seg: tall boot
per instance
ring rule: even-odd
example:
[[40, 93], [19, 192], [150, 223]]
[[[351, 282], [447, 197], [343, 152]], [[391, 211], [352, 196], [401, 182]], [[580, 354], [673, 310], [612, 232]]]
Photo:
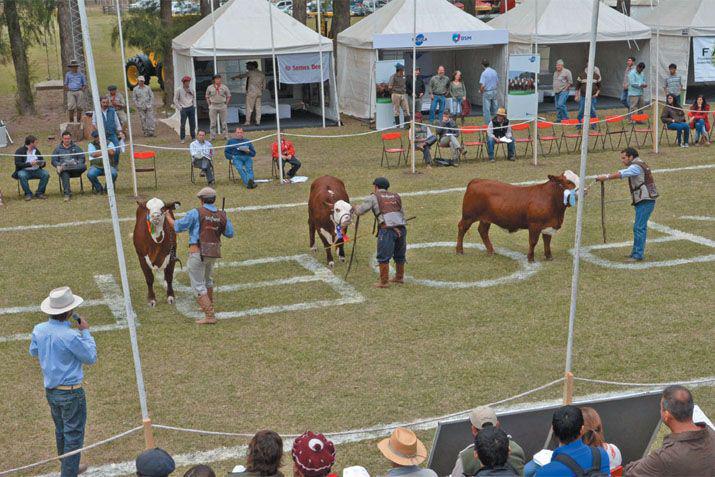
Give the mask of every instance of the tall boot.
[[217, 322], [214, 312], [213, 306], [208, 294], [201, 294], [197, 299], [199, 305], [201, 309], [204, 314], [204, 318], [196, 321], [196, 323], [201, 325], [208, 324], [216, 324]]
[[379, 263], [379, 268], [380, 278], [379, 282], [374, 285], [377, 288], [389, 288], [389, 263]]
[[400, 123], [400, 117], [401, 116], [397, 115], [395, 116], [394, 117], [395, 126], [398, 127], [399, 127]]
[[393, 283], [402, 284], [404, 283], [404, 272], [405, 264], [403, 263], [396, 263], [396, 272], [394, 278], [390, 279], [389, 281]]
[[411, 116], [405, 116], [405, 122], [404, 129], [409, 129], [410, 126], [407, 124], [411, 123]]

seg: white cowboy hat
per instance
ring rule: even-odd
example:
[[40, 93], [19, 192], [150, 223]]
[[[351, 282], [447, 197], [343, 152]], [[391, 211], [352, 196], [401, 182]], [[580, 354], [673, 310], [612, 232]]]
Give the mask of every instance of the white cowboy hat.
[[76, 308], [81, 305], [84, 301], [82, 297], [73, 294], [70, 288], [66, 286], [52, 289], [47, 298], [41, 303], [40, 308], [42, 312], [51, 315], [56, 315], [61, 314]]

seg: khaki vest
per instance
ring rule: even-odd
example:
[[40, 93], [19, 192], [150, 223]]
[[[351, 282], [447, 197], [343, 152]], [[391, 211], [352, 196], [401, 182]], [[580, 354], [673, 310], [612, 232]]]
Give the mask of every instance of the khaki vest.
[[628, 178], [629, 190], [632, 197], [632, 206], [644, 200], [655, 200], [658, 196], [656, 186], [649, 166], [639, 158], [634, 158], [630, 163], [640, 166], [643, 172], [637, 176], [630, 177]]
[[406, 223], [402, 209], [401, 199], [399, 195], [385, 190], [378, 190], [375, 194], [378, 204], [379, 211], [383, 218], [385, 227], [393, 227], [404, 226]]
[[218, 211], [214, 212], [203, 207], [198, 208], [200, 229], [199, 234], [199, 244], [202, 257], [217, 258], [221, 258], [221, 236], [225, 230], [227, 223], [227, 217], [225, 211]]

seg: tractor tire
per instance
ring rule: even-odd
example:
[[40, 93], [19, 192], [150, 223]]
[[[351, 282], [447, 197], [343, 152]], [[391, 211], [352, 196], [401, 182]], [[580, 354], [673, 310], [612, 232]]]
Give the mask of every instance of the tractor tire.
[[141, 60], [136, 57], [128, 59], [125, 68], [127, 81], [127, 85], [130, 90], [132, 90], [138, 85], [137, 77], [141, 75], [145, 75], [145, 84], [149, 84], [150, 79], [145, 73], [145, 66]]
[[164, 72], [163, 63], [159, 62], [156, 67], [156, 74], [158, 83], [162, 91], [163, 89], [164, 91]]

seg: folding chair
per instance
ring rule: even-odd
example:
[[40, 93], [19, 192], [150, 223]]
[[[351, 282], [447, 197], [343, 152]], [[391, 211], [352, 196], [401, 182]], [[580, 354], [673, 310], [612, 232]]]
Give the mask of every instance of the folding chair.
[[238, 182], [238, 178], [236, 176], [237, 173], [234, 169], [232, 161], [228, 160], [227, 159], [228, 169], [228, 175], [229, 181], [234, 183]]
[[590, 124], [595, 125], [595, 129], [589, 128], [589, 140], [593, 139], [592, 147], [591, 151], [596, 151], [596, 150], [600, 141], [603, 150], [605, 150], [606, 133], [601, 131], [600, 128], [601, 121], [597, 118], [593, 117], [595, 118], [590, 118]]
[[[201, 172], [203, 170], [199, 167], [195, 166], [194, 163], [193, 158], [191, 158], [190, 163], [190, 177], [192, 184], [196, 184], [196, 178], [194, 170], [197, 169]], [[210, 166], [213, 170], [213, 160], [211, 160], [210, 162]]]
[[[387, 167], [390, 168], [389, 158], [389, 154], [397, 154], [397, 161], [396, 165], [399, 166], [401, 160], [403, 157], [406, 165], [407, 163], [407, 152], [404, 147], [402, 135], [400, 132], [393, 132], [389, 133], [385, 133], [381, 134], [382, 146], [381, 168], [384, 162], [387, 162]], [[399, 147], [392, 146], [399, 141]]]
[[[668, 146], [671, 146], [671, 142], [668, 134], [671, 130], [667, 128], [667, 124], [662, 122], [662, 126], [658, 143], [661, 145], [663, 141], [664, 137], [665, 138]], [[674, 142], [675, 144], [675, 139]]]
[[[135, 165], [135, 173], [141, 173], [150, 172], [154, 174], [155, 188], [156, 190], [158, 186], [157, 168], [156, 165], [156, 153], [153, 151], [138, 151], [134, 153]], [[141, 165], [138, 165], [136, 161], [145, 162]]]
[[[463, 148], [471, 147], [475, 147], [477, 148], [475, 156], [475, 161], [484, 157], [484, 148], [486, 144], [484, 137], [486, 133], [486, 126], [467, 126], [460, 129], [461, 135], [461, 144]], [[465, 160], [467, 159], [467, 155], [465, 154]], [[473, 135], [473, 139], [469, 137]]]
[[[439, 138], [435, 145], [436, 146], [434, 159], [438, 160], [436, 159], [442, 160], [443, 158], [441, 152], [442, 149], [449, 149], [450, 151], [450, 158], [451, 156], [451, 148], [450, 144], [444, 145], [441, 144], [441, 138]], [[459, 164], [459, 159], [457, 161]]]
[[[17, 188], [18, 196], [21, 197], [24, 195], [22, 190], [20, 186], [20, 181], [19, 179], [15, 179], [17, 184]], [[41, 179], [30, 178], [29, 181], [38, 180], [38, 181]]]
[[[652, 137], [652, 129], [650, 119], [650, 115], [645, 113], [641, 114], [635, 114], [631, 116], [632, 121], [630, 135], [628, 141], [628, 145], [630, 145], [634, 135], [636, 140], [636, 145], [640, 147], [644, 146], [649, 135]], [[639, 135], [642, 135], [642, 144], [639, 140]]]
[[[624, 116], [618, 115], [610, 115], [605, 118], [606, 129], [605, 133], [608, 138], [612, 150], [620, 149], [621, 143], [625, 138], [627, 144], [628, 142], [628, 137], [626, 129], [625, 130]], [[617, 146], [614, 147], [614, 141], [613, 136], [618, 135], [618, 141]]]
[[[524, 151], [525, 158], [530, 147], [533, 147], [533, 139], [531, 133], [531, 129], [532, 123], [528, 122], [524, 123], [516, 124], [511, 126], [512, 133], [523, 131], [527, 131], [527, 137], [519, 136], [513, 133], [513, 138], [515, 142], [515, 150], [518, 144], [526, 144]], [[516, 152], [518, 156], [518, 149]]]
[[[567, 153], [575, 152], [579, 147], [582, 135], [580, 131], [576, 128], [581, 124], [577, 119], [565, 119], [561, 121], [562, 134], [561, 135], [561, 144], [565, 146]], [[569, 146], [569, 140], [574, 140], [574, 146], [572, 150]], [[573, 128], [571, 132], [567, 132], [567, 128]]]
[[[537, 121], [537, 128], [539, 131], [538, 139], [539, 141], [539, 147], [542, 154], [546, 155], [551, 154], [555, 143], [559, 154], [561, 148], [560, 141], [560, 137], [556, 135], [554, 127], [552, 123], [544, 121]], [[548, 141], [549, 145], [549, 151], [546, 153], [544, 153], [543, 143]], [[546, 132], [546, 134], [542, 134], [541, 130]]]
[[[83, 178], [82, 177], [85, 171], [83, 169], [80, 173], [80, 171], [76, 171], [74, 175], [70, 172], [70, 180], [75, 178], [79, 178], [80, 184], [80, 194], [84, 194]], [[61, 178], [59, 174], [58, 175], [59, 189], [61, 194], [64, 195], [64, 191]], [[18, 182], [18, 187], [19, 185], [19, 180]]]

